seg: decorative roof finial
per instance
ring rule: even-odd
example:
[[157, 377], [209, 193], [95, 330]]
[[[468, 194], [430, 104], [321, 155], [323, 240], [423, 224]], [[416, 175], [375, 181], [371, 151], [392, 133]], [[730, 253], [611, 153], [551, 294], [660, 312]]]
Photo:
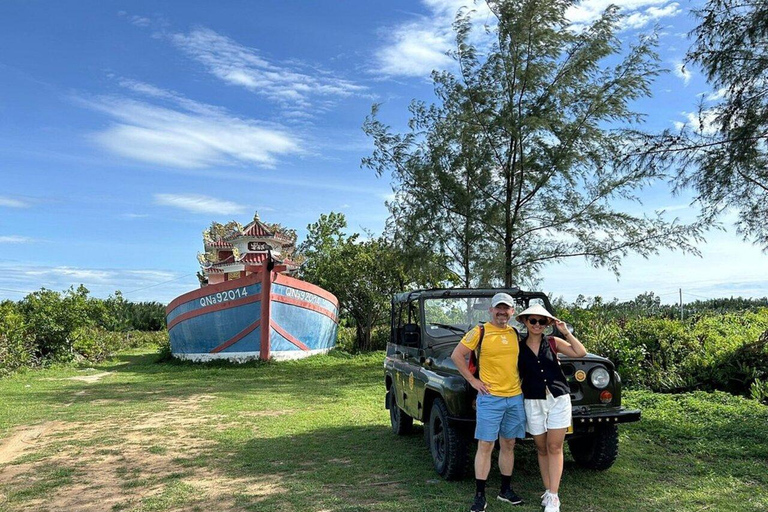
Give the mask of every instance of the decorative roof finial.
[[258, 211], [255, 211], [253, 219], [255, 221], [259, 221], [260, 223], [260, 217], [259, 219]]

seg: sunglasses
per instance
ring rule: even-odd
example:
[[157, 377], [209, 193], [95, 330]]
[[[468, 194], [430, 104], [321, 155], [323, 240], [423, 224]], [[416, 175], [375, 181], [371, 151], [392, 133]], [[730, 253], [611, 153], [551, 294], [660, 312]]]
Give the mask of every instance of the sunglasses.
[[530, 318], [526, 321], [532, 325], [537, 325], [546, 326], [549, 324], [549, 320], [545, 318], [536, 319], [534, 318]]

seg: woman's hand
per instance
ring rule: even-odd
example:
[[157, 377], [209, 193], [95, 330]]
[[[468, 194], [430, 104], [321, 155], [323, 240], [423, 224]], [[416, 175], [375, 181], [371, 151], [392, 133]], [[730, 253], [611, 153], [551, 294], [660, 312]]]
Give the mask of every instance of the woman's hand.
[[566, 337], [570, 332], [567, 326], [566, 322], [563, 321], [555, 317], [553, 317], [555, 321], [555, 326], [557, 330], [564, 334]]

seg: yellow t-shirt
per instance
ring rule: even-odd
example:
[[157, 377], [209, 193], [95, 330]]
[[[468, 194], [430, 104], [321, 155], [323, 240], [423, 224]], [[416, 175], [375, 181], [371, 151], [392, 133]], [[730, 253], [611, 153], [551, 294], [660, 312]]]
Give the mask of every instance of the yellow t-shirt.
[[[519, 343], [516, 331], [511, 327], [499, 328], [490, 323], [484, 323], [485, 332], [479, 357], [480, 367], [480, 380], [484, 382], [492, 395], [506, 397], [515, 396], [521, 394], [521, 385], [518, 370]], [[460, 342], [471, 350], [475, 350], [479, 340], [479, 328], [475, 327], [467, 333]]]

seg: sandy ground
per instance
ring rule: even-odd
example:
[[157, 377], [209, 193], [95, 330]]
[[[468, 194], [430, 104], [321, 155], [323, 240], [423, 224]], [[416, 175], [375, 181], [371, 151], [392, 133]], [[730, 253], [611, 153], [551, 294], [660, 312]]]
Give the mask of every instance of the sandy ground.
[[[252, 501], [281, 491], [280, 482], [275, 477], [233, 478], [208, 467], [202, 469], [183, 463], [212, 448], [212, 443], [196, 434], [200, 426], [216, 425], [218, 418], [200, 413], [201, 404], [216, 397], [206, 395], [198, 395], [184, 399], [167, 401], [163, 413], [141, 414], [129, 418], [109, 419], [86, 423], [49, 422], [18, 428], [0, 442], [0, 510], [17, 511], [77, 511], [90, 512], [141, 508], [142, 499], [161, 495], [170, 481], [179, 482], [192, 489], [195, 497], [189, 508], [170, 508], [174, 510], [238, 510], [233, 498], [235, 494], [249, 495]], [[36, 492], [33, 500], [10, 500], [9, 496], [16, 491], [30, 488], [50, 477], [51, 472], [62, 468], [71, 469], [69, 482], [44, 492]], [[88, 378], [94, 383], [109, 374], [105, 373], [75, 378], [81, 380]]]

